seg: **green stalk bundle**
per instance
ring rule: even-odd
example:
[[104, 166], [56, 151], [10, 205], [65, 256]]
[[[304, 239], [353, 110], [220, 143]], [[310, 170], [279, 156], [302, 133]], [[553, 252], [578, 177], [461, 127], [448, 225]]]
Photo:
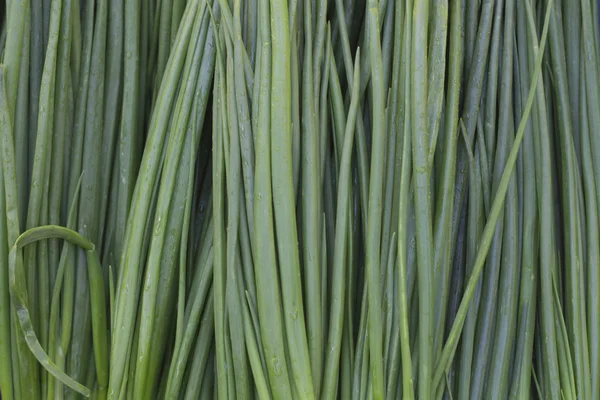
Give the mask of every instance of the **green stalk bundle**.
[[600, 399], [600, 66], [599, 4], [587, 0], [7, 0], [0, 10], [0, 399], [282, 399]]

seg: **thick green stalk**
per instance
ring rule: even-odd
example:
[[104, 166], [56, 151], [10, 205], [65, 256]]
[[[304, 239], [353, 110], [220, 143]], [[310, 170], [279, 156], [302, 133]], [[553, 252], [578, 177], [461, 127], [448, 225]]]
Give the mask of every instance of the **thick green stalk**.
[[[173, 0], [161, 0], [158, 4], [160, 8], [156, 10], [155, 28], [157, 36], [157, 43], [153, 43], [157, 50], [157, 57], [154, 81], [154, 98], [156, 99], [153, 103], [153, 109], [157, 103], [158, 90], [162, 83], [164, 73], [165, 75], [170, 54], [173, 50], [175, 39], [172, 39], [172, 30], [171, 26], [172, 22]], [[186, 20], [183, 17], [182, 22]]]
[[[430, 134], [429, 151], [429, 164], [433, 164], [433, 158], [435, 153], [440, 126], [441, 115], [444, 97], [444, 86], [446, 75], [450, 72], [446, 65], [446, 53], [448, 29], [448, 0], [434, 0], [432, 6], [432, 17], [431, 38], [429, 46], [428, 61], [428, 65], [427, 122], [428, 130]], [[452, 53], [450, 60], [462, 61], [462, 54]], [[450, 22], [454, 30], [461, 28], [454, 22]], [[435, 268], [434, 272], [437, 278], [439, 273], [439, 269]], [[443, 322], [439, 327], [438, 331], [443, 332]], [[460, 74], [456, 79], [458, 83], [460, 80]], [[452, 76], [447, 79], [452, 82]], [[445, 297], [442, 290], [442, 299]]]
[[[402, 99], [406, 74], [404, 74], [406, 63], [403, 50], [405, 33], [404, 20], [405, 16], [404, 3], [400, 1], [395, 3], [394, 8], [394, 36], [392, 49], [393, 55], [391, 63], [390, 94], [388, 108], [388, 121], [387, 125], [389, 141], [386, 168], [385, 199], [386, 208], [384, 214], [389, 216], [383, 220], [382, 263], [385, 258], [386, 237], [391, 242], [390, 232], [396, 233], [399, 219], [399, 212], [398, 203], [400, 187], [403, 144], [404, 137], [401, 133], [404, 125], [403, 104]], [[396, 393], [400, 374], [401, 363], [400, 346], [399, 311], [397, 303], [399, 285], [398, 281], [399, 275], [396, 270], [398, 263], [397, 254], [394, 254], [394, 261], [391, 266], [391, 276], [384, 278], [393, 283], [386, 292], [389, 313], [386, 334], [390, 336], [386, 340], [386, 347], [384, 356], [386, 360], [386, 398]], [[354, 249], [359, 249], [361, 245], [355, 245]], [[359, 241], [355, 239], [355, 243], [359, 244]], [[394, 236], [394, 241], [398, 240]]]
[[[11, 362], [11, 305], [9, 295], [8, 272], [8, 262], [9, 244], [15, 241], [18, 234], [18, 216], [14, 210], [16, 198], [12, 200], [13, 204], [7, 207], [7, 197], [16, 196], [14, 184], [14, 165], [10, 158], [14, 152], [12, 136], [12, 129], [6, 93], [4, 67], [0, 65], [0, 135], [2, 146], [0, 157], [2, 167], [0, 171], [0, 391], [6, 400], [13, 400], [13, 366]], [[12, 217], [9, 218], [8, 209], [12, 209]], [[5, 174], [7, 175], [12, 184], [6, 182]], [[10, 186], [8, 194], [4, 185]], [[9, 160], [5, 154], [8, 149]]]
[[[68, 174], [63, 172], [67, 163], [64, 154], [69, 147], [68, 143], [71, 135], [73, 106], [72, 86], [69, 70], [71, 44], [71, 12], [73, 8], [71, 1], [65, 1], [63, 5], [64, 9], [61, 18], [59, 52], [58, 65], [56, 102], [57, 106], [54, 130], [55, 134], [55, 144], [53, 151], [51, 171], [58, 171], [58, 173], [51, 174], [49, 214], [49, 223], [56, 225], [63, 223], [61, 212], [65, 202], [61, 199], [68, 190]], [[47, 349], [50, 357], [55, 360], [59, 368], [64, 369], [64, 353], [56, 344], [59, 299], [57, 291], [62, 287], [62, 277], [58, 277], [59, 270], [62, 266], [63, 276], [66, 265], [64, 258], [60, 263], [59, 258], [61, 253], [58, 240], [51, 240], [49, 244], [49, 272], [50, 278], [47, 290], [53, 290], [52, 296], [48, 291], [47, 299], [44, 299], [49, 322], [47, 326], [50, 331], [46, 333], [43, 326], [40, 335], [42, 346]], [[43, 380], [48, 380], [42, 384], [43, 395], [53, 398], [56, 381], [51, 375], [44, 373]], [[73, 207], [68, 223], [70, 228], [74, 228]], [[65, 300], [71, 292], [65, 291]], [[69, 321], [69, 316], [65, 315], [64, 319]], [[65, 244], [64, 249], [70, 246]]]
[[[599, 69], [598, 60], [598, 53], [594, 51], [594, 36], [596, 40], [596, 50], [600, 44], [597, 40], [598, 28], [594, 29], [598, 20], [593, 20], [589, 1], [583, 0], [581, 5], [583, 32], [583, 39], [581, 43], [583, 48], [582, 69], [579, 76], [585, 76], [585, 85], [580, 90], [586, 90], [589, 137], [590, 153], [592, 160], [593, 172], [593, 178], [589, 177], [583, 179], [595, 181], [596, 197], [598, 212], [600, 212], [600, 159], [597, 152], [600, 145], [597, 135], [592, 134], [600, 125], [600, 117], [592, 105], [600, 99], [600, 85], [597, 75]], [[592, 397], [600, 393], [600, 386], [598, 382], [600, 374], [600, 350], [594, 333], [600, 332], [600, 323], [595, 312], [591, 311], [588, 316], [594, 321], [588, 327], [590, 335], [590, 343], [591, 351], [590, 355], [591, 367]], [[587, 226], [589, 230], [588, 242], [593, 239], [593, 226]], [[591, 285], [599, 285], [598, 280], [590, 276], [589, 281]], [[592, 174], [588, 166], [585, 170], [585, 175]], [[592, 304], [588, 304], [591, 310], [595, 309]], [[593, 252], [595, 247], [588, 246]], [[591, 262], [588, 258], [588, 265], [592, 266]], [[587, 220], [592, 225], [594, 221]], [[590, 287], [590, 294], [594, 288]], [[596, 270], [591, 274], [597, 274]], [[591, 212], [592, 218], [595, 213]], [[594, 12], [593, 16], [598, 16]]]
[[419, 330], [418, 337], [419, 358], [418, 367], [418, 399], [430, 400], [432, 390], [431, 381], [433, 369], [434, 310], [433, 263], [433, 244], [431, 194], [430, 182], [431, 168], [428, 163], [429, 151], [429, 134], [427, 122], [427, 100], [428, 96], [427, 75], [428, 57], [423, 45], [427, 40], [429, 15], [427, 2], [417, 1], [413, 9], [413, 26], [411, 72], [413, 87], [411, 91], [411, 105], [413, 146], [413, 175], [416, 221], [416, 236], [418, 275]]
[[[392, 227], [397, 220], [397, 189], [399, 185], [399, 177], [394, 176], [399, 172], [399, 165], [401, 161], [401, 156], [396, 157], [397, 151], [401, 152], [401, 141], [398, 127], [400, 118], [399, 113], [400, 109], [398, 104], [403, 86], [400, 77], [403, 66], [402, 56], [404, 3], [400, 1], [393, 6], [388, 7], [386, 17], [386, 28], [384, 42], [382, 46], [382, 53], [388, 52], [384, 59], [385, 77], [384, 87], [389, 87], [388, 100], [386, 114], [387, 122], [388, 148], [385, 155], [386, 163], [384, 190], [384, 216], [389, 214], [390, 218], [383, 218], [381, 254], [381, 265], [389, 265], [387, 259], [391, 241], [391, 237], [395, 232]], [[389, 346], [392, 341], [397, 339], [389, 339], [384, 350], [384, 359], [386, 359], [386, 370], [391, 356]], [[393, 303], [394, 289], [384, 291], [389, 303], [388, 311], [396, 310], [390, 305]], [[391, 334], [392, 324], [386, 324], [386, 335]], [[388, 318], [394, 320], [393, 313], [388, 313]], [[398, 331], [394, 330], [393, 335], [397, 336]], [[392, 380], [388, 379], [388, 386]], [[388, 376], [390, 371], [385, 371]], [[382, 278], [385, 283], [386, 278]]]
[[[302, 254], [303, 258], [307, 304], [307, 333], [313, 383], [316, 398], [320, 398], [321, 386], [324, 365], [323, 342], [324, 337], [322, 323], [324, 310], [321, 309], [322, 302], [321, 295], [321, 268], [326, 268], [321, 263], [321, 240], [320, 233], [321, 205], [320, 174], [319, 169], [318, 124], [315, 100], [312, 50], [313, 42], [311, 1], [304, 1], [304, 57], [302, 77], [302, 119], [301, 206], [302, 212], [301, 216], [302, 224], [301, 228], [303, 248]], [[326, 381], [329, 375], [325, 375]]]
[[[65, 153], [70, 147], [69, 141], [72, 135], [72, 120], [73, 108], [72, 83], [69, 69], [71, 49], [71, 33], [72, 29], [71, 20], [72, 2], [68, 0], [63, 3], [60, 27], [60, 40], [58, 51], [56, 86], [56, 113], [53, 127], [55, 134], [51, 164], [51, 171], [58, 171], [54, 174], [50, 174], [49, 201], [49, 224], [59, 225], [66, 222], [66, 216], [63, 212], [64, 206], [69, 201], [63, 201], [62, 197], [68, 193], [68, 175], [65, 171], [68, 167], [67, 157]], [[52, 240], [49, 245], [50, 279], [50, 285], [53, 286], [60, 252], [58, 241]]]
[[[301, 79], [299, 70], [300, 66], [299, 58], [298, 37], [300, 33], [295, 27], [297, 23], [294, 16], [290, 15], [290, 62], [291, 70], [290, 79], [291, 89], [290, 93], [291, 99], [291, 115], [292, 155], [292, 172], [294, 195], [294, 199], [298, 200], [299, 195], [301, 152], [301, 121], [300, 113], [301, 91]], [[292, 0], [290, 7], [296, 3]]]
[[182, 16], [185, 8], [186, 2], [185, 0], [175, 0], [171, 10], [172, 14], [171, 15], [171, 24], [170, 22], [171, 32], [170, 41], [171, 43], [175, 40], [176, 36]]
[[[414, 400], [414, 392], [411, 350], [409, 326], [408, 305], [409, 297], [407, 281], [407, 271], [409, 239], [409, 229], [407, 229], [409, 216], [409, 207], [411, 192], [412, 151], [411, 116], [411, 104], [410, 100], [411, 78], [409, 62], [405, 62], [401, 69], [401, 79], [403, 79], [404, 99], [399, 103], [403, 105], [404, 116], [402, 138], [402, 159], [399, 176], [398, 215], [398, 296], [401, 362], [402, 370], [402, 381], [398, 386], [402, 388], [403, 399]], [[410, 12], [413, 1], [406, 2], [408, 12], [405, 13], [406, 28], [405, 26], [402, 47], [406, 58], [410, 58], [412, 38], [412, 17]]]
[[[510, 392], [511, 397], [523, 399], [528, 398], [531, 388], [531, 377], [535, 322], [537, 311], [538, 271], [539, 231], [536, 178], [541, 172], [536, 171], [536, 162], [535, 157], [523, 157], [523, 214], [520, 295], [518, 310], [518, 333], [515, 351], [515, 361]], [[526, 91], [530, 84], [529, 69], [529, 45], [525, 7], [522, 2], [517, 2], [516, 16], [517, 20], [516, 38], [519, 88], [517, 92], [521, 99], [518, 103], [522, 103], [526, 98]], [[523, 154], [536, 154], [533, 123], [536, 119], [535, 106], [533, 116], [526, 128], [523, 143]], [[522, 114], [522, 108], [516, 111]]]
[[304, 309], [299, 259], [293, 173], [292, 130], [292, 81], [290, 63], [292, 59], [290, 43], [290, 22], [286, 0], [270, 0], [272, 49], [271, 60], [271, 95], [270, 102], [271, 120], [270, 124], [271, 156], [271, 169], [274, 211], [280, 277], [283, 291], [283, 310], [288, 348], [293, 377], [298, 396], [302, 399], [311, 399], [315, 396], [311, 373], [309, 352], [306, 334]]
[[30, 0], [12, 0], [6, 3], [5, 11], [7, 12], [6, 18], [7, 30], [3, 61], [5, 72], [6, 95], [10, 119], [14, 121], [17, 101], [19, 76], [21, 70], [20, 66], [22, 58], [21, 54], [24, 49], [27, 51], [28, 47], [24, 42], [26, 35], [25, 31], [27, 24], [26, 20], [31, 14]]
[[[24, 172], [26, 177], [23, 184], [27, 186], [27, 193], [29, 190], [29, 176], [33, 164], [35, 149], [35, 141], [37, 133], [37, 126], [39, 113], [40, 99], [40, 93], [44, 63], [47, 47], [44, 41], [42, 9], [42, 0], [31, 0], [31, 36], [30, 41], [29, 86], [28, 133], [23, 139], [27, 147], [25, 162], [27, 165]], [[21, 223], [24, 223], [26, 219], [26, 210], [23, 210]], [[24, 208], [26, 208], [28, 198], [23, 198]]]
[[[581, 74], [584, 73], [586, 67], [581, 49], [582, 45], [586, 42], [583, 35], [582, 22], [582, 1], [562, 1], [562, 20], [564, 27], [564, 34], [566, 63], [568, 78], [569, 101], [571, 113], [574, 143], [578, 162], [581, 169], [582, 165], [582, 154], [580, 126], [580, 90], [586, 88], [580, 88]], [[596, 18], [594, 25], [597, 26], [600, 22]]]
[[[254, 199], [254, 175], [255, 155], [253, 131], [250, 110], [250, 100], [247, 95], [253, 91], [245, 89], [247, 80], [242, 66], [245, 53], [244, 43], [242, 41], [241, 34], [242, 28], [240, 18], [240, 14], [241, 0], [236, 0], [234, 4], [234, 35], [233, 39], [234, 51], [235, 77], [237, 110], [239, 114], [239, 118], [240, 148], [242, 160], [243, 187], [246, 213], [247, 217], [247, 228], [242, 228], [252, 232], [254, 225], [254, 211], [253, 207]], [[248, 237], [254, 249], [252, 234]], [[256, 78], [252, 77], [253, 85], [259, 85], [253, 80]], [[255, 73], [258, 69], [255, 66]]]
[[30, 100], [30, 94], [29, 89], [36, 85], [31, 85], [30, 75], [31, 19], [29, 13], [31, 13], [31, 7], [23, 11], [29, 14], [25, 14], [25, 30], [23, 40], [20, 64], [20, 70], [18, 74], [17, 91], [17, 97], [15, 107], [11, 116], [13, 125], [13, 135], [15, 142], [15, 157], [17, 165], [17, 182], [18, 198], [21, 199], [18, 204], [20, 224], [19, 229], [24, 229], [23, 225], [26, 220], [27, 205], [30, 185], [29, 177], [33, 156], [31, 137], [35, 137], [37, 131], [33, 131], [34, 126], [37, 130], [37, 124], [30, 126], [32, 120], [38, 117], [37, 111], [34, 115], [29, 114]]
[[370, 169], [365, 258], [366, 266], [366, 282], [368, 297], [368, 324], [370, 356], [370, 367], [372, 382], [372, 395], [375, 400], [383, 399], [385, 391], [385, 382], [383, 364], [383, 326], [381, 312], [382, 296], [380, 279], [381, 275], [380, 256], [383, 193], [384, 170], [384, 156], [387, 137], [385, 123], [385, 90], [383, 86], [383, 72], [381, 48], [379, 37], [379, 11], [375, 1], [369, 1], [367, 11], [368, 25], [370, 33], [370, 42], [367, 47], [369, 51], [369, 62], [372, 72], [371, 78], [372, 88], [371, 92], [373, 101], [372, 108], [373, 123], [372, 142], [372, 153]]
[[[110, 227], [110, 219], [115, 220], [110, 198], [115, 196], [111, 191], [111, 187], [115, 184], [113, 176], [118, 178], [118, 174], [113, 170], [119, 165], [115, 157], [115, 152], [118, 147], [120, 132], [119, 124], [122, 110], [121, 101], [123, 94], [123, 65], [126, 61], [124, 51], [124, 7], [123, 0], [108, 0], [108, 7], [106, 40], [107, 40], [105, 67], [105, 88], [103, 110], [102, 154], [101, 165], [105, 166], [101, 172], [98, 196], [100, 200], [99, 215], [100, 238], [103, 251], [112, 250], [112, 245], [108, 240], [111, 232], [106, 230]], [[129, 113], [136, 114], [135, 109], [126, 111]]]
[[255, 261], [255, 269], [257, 292], [257, 307], [260, 324], [261, 339], [264, 349], [269, 381], [273, 397], [288, 399], [292, 397], [285, 350], [285, 341], [281, 311], [281, 294], [278, 275], [273, 224], [273, 200], [271, 180], [271, 142], [270, 138], [271, 124], [271, 105], [274, 101], [271, 87], [272, 75], [271, 58], [272, 54], [271, 27], [267, 21], [272, 20], [268, 0], [261, 0], [260, 5], [260, 40], [261, 45], [260, 52], [260, 86], [258, 98], [257, 127], [255, 136], [256, 162], [255, 168], [254, 207], [255, 224], [253, 233], [256, 246]]
[[[486, 155], [485, 143], [482, 130], [482, 124], [478, 124], [477, 149], [475, 163], [469, 170], [469, 193], [467, 215], [465, 269], [465, 275], [470, 274], [474, 263], [481, 235], [485, 223], [484, 198], [482, 187], [482, 174], [481, 167], [486, 161], [482, 155]], [[479, 280], [471, 303], [468, 310], [464, 327], [461, 334], [461, 347], [458, 356], [460, 364], [458, 371], [457, 394], [459, 398], [466, 398], [470, 397], [472, 367], [474, 360], [474, 346], [478, 312], [483, 282]], [[480, 115], [479, 121], [483, 120]]]
[[100, 262], [98, 252], [94, 250], [86, 250], [86, 257], [88, 265], [89, 288], [90, 292], [93, 345], [96, 371], [97, 397], [98, 400], [106, 400], [107, 394], [109, 375], [109, 356], [108, 317], [106, 307], [106, 297], [104, 275]]
[[464, 38], [465, 42], [465, 56], [464, 60], [465, 66], [465, 76], [468, 76], [470, 71], [475, 44], [478, 26], [479, 26], [479, 17], [482, 12], [480, 0], [466, 0], [462, 5], [465, 24]]
[[122, 248], [125, 235], [127, 216], [129, 211], [132, 193], [135, 183], [138, 155], [137, 138], [141, 133], [141, 128], [139, 123], [140, 103], [140, 95], [143, 89], [140, 85], [142, 81], [139, 77], [140, 69], [141, 40], [140, 25], [140, 0], [125, 1], [124, 16], [124, 50], [126, 55], [123, 65], [123, 92], [120, 129], [120, 135], [118, 147], [118, 174], [117, 223], [115, 233], [115, 252], [117, 256], [117, 263], [122, 252]]
[[[437, 183], [440, 187], [436, 196], [434, 227], [434, 265], [436, 280], [438, 284], [436, 292], [441, 296], [442, 300], [436, 302], [435, 313], [435, 323], [436, 331], [434, 343], [434, 358], [438, 357], [441, 350], [446, 316], [447, 297], [452, 266], [451, 261], [454, 251], [450, 237], [452, 230], [452, 218], [454, 207], [454, 192], [456, 172], [456, 161], [459, 136], [458, 131], [458, 119], [460, 96], [460, 79], [462, 75], [462, 57], [464, 44], [461, 35], [463, 24], [461, 12], [462, 1], [457, 1], [451, 5], [451, 31], [449, 52], [454, 55], [450, 60], [448, 71], [448, 77], [449, 83], [447, 87], [443, 142], [442, 171], [441, 182]], [[430, 148], [430, 158], [432, 153]]]
[[[219, 60], [215, 75], [213, 110], [213, 183], [214, 202], [213, 204], [214, 224], [214, 271], [213, 275], [215, 296], [214, 310], [215, 318], [215, 342], [217, 374], [216, 392], [218, 399], [226, 399], [230, 396], [228, 384], [232, 381], [228, 373], [226, 354], [226, 349], [229, 344], [226, 337], [227, 310], [226, 305], [226, 253], [225, 218], [224, 211], [225, 207], [226, 171], [225, 161], [226, 157], [224, 140], [228, 137], [228, 132], [223, 130], [227, 128], [226, 119], [225, 112], [224, 81], [221, 50], [217, 55]], [[218, 49], [220, 41], [217, 41]]]
[[241, 271], [241, 255], [239, 249], [241, 242], [240, 238], [241, 222], [241, 209], [244, 205], [242, 194], [242, 166], [239, 123], [236, 96], [238, 92], [235, 81], [233, 45], [227, 36], [225, 40], [227, 50], [226, 69], [226, 87], [227, 113], [221, 117], [228, 122], [228, 127], [229, 139], [227, 167], [227, 215], [228, 219], [227, 242], [227, 280], [226, 295], [229, 318], [229, 327], [235, 380], [236, 396], [240, 398], [250, 398], [250, 373], [245, 340], [243, 320], [243, 310], [245, 299], [243, 291], [239, 289], [243, 286], [243, 275]]

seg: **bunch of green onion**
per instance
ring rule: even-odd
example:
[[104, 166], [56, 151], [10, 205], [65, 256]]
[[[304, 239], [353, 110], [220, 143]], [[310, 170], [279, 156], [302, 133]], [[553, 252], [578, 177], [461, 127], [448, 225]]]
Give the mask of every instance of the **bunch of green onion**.
[[357, 399], [600, 399], [600, 52], [599, 5], [594, 0], [5, 0], [0, 7], [0, 400], [112, 399]]

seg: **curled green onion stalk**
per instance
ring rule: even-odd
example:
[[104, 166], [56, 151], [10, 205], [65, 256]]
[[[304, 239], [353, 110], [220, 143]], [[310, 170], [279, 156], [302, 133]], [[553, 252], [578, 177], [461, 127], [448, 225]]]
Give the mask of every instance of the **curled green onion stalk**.
[[0, 400], [123, 399], [313, 400], [600, 399], [600, 9], [595, 0], [7, 0], [0, 4]]

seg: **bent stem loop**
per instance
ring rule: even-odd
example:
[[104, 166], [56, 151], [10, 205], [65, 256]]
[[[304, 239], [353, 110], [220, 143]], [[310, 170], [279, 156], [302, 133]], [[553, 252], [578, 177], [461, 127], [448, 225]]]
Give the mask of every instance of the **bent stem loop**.
[[33, 328], [29, 311], [27, 298], [28, 294], [24, 275], [22, 249], [26, 246], [35, 242], [50, 239], [62, 239], [80, 248], [85, 251], [89, 278], [92, 315], [92, 326], [99, 399], [106, 398], [106, 390], [108, 383], [108, 343], [106, 305], [104, 286], [104, 279], [98, 254], [95, 250], [95, 245], [78, 233], [68, 228], [52, 225], [30, 228], [19, 236], [12, 247], [9, 254], [9, 275], [10, 293], [24, 338], [30, 350], [41, 365], [57, 379], [75, 391], [87, 397], [91, 395], [91, 390], [69, 376], [52, 361], [41, 345]]

